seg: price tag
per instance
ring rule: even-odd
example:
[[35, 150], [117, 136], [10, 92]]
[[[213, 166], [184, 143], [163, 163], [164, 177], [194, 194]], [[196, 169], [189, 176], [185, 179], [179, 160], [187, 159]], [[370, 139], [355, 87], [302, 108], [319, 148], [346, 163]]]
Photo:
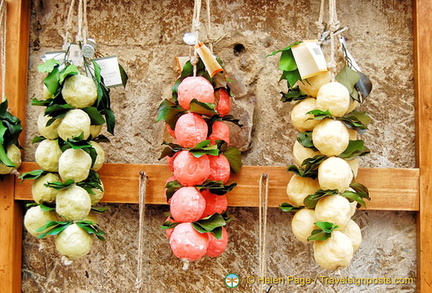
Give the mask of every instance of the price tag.
[[68, 58], [70, 62], [78, 67], [84, 66], [83, 65], [83, 60], [82, 51], [79, 45], [77, 44], [70, 44], [69, 49]]
[[306, 79], [321, 73], [328, 71], [326, 62], [325, 57], [319, 44], [315, 41], [304, 41], [297, 45], [291, 47], [292, 52], [302, 79]]
[[117, 57], [116, 56], [112, 56], [110, 57], [106, 57], [93, 60], [100, 66], [101, 70], [101, 75], [103, 78], [105, 86], [109, 87], [109, 88], [113, 87], [122, 86], [122, 80], [119, 66]]
[[42, 61], [44, 62], [50, 59], [53, 59], [59, 61], [61, 64], [64, 61], [66, 52], [64, 51], [55, 51], [53, 52], [49, 52], [45, 53], [45, 55], [41, 57]]

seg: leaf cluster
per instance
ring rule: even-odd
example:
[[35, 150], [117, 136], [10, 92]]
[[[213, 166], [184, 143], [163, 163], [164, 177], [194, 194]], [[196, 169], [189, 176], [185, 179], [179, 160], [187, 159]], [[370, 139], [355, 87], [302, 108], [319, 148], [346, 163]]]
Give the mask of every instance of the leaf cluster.
[[371, 119], [369, 115], [365, 112], [355, 110], [340, 117], [335, 117], [328, 111], [317, 110], [313, 110], [306, 113], [307, 114], [311, 114], [315, 117], [308, 119], [314, 120], [333, 119], [341, 121], [345, 124], [346, 127], [356, 130], [359, 134], [363, 134], [368, 128]]
[[230, 218], [226, 213], [222, 214], [216, 213], [214, 214], [209, 216], [192, 223], [192, 227], [197, 231], [200, 233], [212, 233], [216, 238], [217, 239], [221, 239], [222, 237], [222, 227], [232, 220], [231, 216]]
[[105, 240], [104, 236], [107, 234], [102, 230], [100, 229], [99, 225], [90, 221], [78, 220], [80, 221], [49, 221], [43, 226], [37, 229], [36, 232], [43, 232], [36, 238], [40, 239], [44, 238], [48, 236], [54, 236], [59, 234], [66, 229], [66, 228], [74, 223], [90, 235], [94, 235], [100, 240], [104, 241]]
[[318, 168], [321, 163], [326, 159], [328, 158], [327, 156], [323, 155], [317, 155], [313, 157], [305, 159], [300, 167], [295, 165], [290, 165], [287, 169], [288, 172], [292, 172], [298, 175], [298, 176], [312, 178], [312, 179], [316, 179], [318, 175]]
[[319, 229], [314, 229], [311, 234], [312, 235], [307, 238], [308, 241], [322, 241], [326, 240], [331, 237], [331, 233], [336, 229], [340, 227], [330, 222], [316, 222], [315, 224], [318, 228]]
[[19, 147], [19, 143], [18, 138], [22, 130], [21, 121], [16, 117], [11, 114], [8, 110], [8, 101], [6, 100], [0, 103], [0, 163], [2, 163], [9, 167], [16, 167], [15, 165], [6, 154], [6, 151], [9, 146], [13, 144]]
[[304, 206], [297, 207], [287, 203], [282, 203], [279, 207], [281, 211], [286, 212], [290, 212], [295, 213], [300, 210], [304, 208]]

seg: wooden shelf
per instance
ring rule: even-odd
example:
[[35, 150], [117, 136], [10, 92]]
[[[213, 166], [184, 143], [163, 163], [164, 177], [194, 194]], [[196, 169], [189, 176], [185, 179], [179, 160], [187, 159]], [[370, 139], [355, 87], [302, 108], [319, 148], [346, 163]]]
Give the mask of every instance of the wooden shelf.
[[[367, 210], [419, 211], [419, 194], [418, 189], [419, 169], [390, 169], [364, 168], [359, 170], [359, 174], [356, 181], [366, 185], [369, 189], [372, 200], [367, 203]], [[166, 204], [163, 192], [166, 181], [172, 174], [167, 165], [125, 164], [105, 164], [99, 173], [105, 187], [105, 195], [102, 201], [110, 203], [138, 203], [139, 177], [140, 171], [144, 171], [148, 178], [146, 204]], [[277, 207], [282, 203], [287, 201], [286, 188], [292, 174], [287, 172], [285, 167], [252, 166], [243, 166], [241, 172], [232, 176], [232, 180], [238, 184], [228, 195], [229, 206], [258, 207], [258, 200], [259, 180], [262, 173], [267, 173], [269, 177], [269, 207]], [[32, 200], [31, 189], [32, 180], [27, 180], [22, 183], [17, 179], [15, 190], [15, 200]], [[24, 162], [21, 167], [20, 172], [25, 172], [38, 169], [38, 164], [31, 162]]]

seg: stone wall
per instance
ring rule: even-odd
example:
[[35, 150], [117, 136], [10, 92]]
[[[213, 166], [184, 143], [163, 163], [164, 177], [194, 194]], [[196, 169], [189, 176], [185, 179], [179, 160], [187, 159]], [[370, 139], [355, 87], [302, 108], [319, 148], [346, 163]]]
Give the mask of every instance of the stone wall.
[[[112, 104], [118, 121], [115, 136], [110, 137], [111, 143], [106, 145], [107, 162], [157, 164], [163, 138], [163, 123], [155, 123], [156, 109], [161, 100], [170, 96], [170, 88], [177, 76], [175, 57], [189, 55], [189, 47], [182, 42], [182, 35], [190, 29], [194, 1], [188, 0], [110, 0], [106, 1], [88, 1], [89, 36], [95, 38], [103, 56], [117, 55], [130, 77], [127, 89], [112, 89]], [[264, 57], [275, 50], [283, 48], [295, 40], [315, 38], [320, 0], [302, 0], [298, 1], [212, 0], [212, 35], [215, 40], [214, 51], [225, 63], [226, 71], [236, 80], [237, 108], [246, 125], [245, 136], [250, 135], [250, 140], [241, 142], [244, 149], [243, 158], [244, 165], [273, 166], [286, 166], [293, 163], [291, 152], [297, 131], [290, 125], [289, 113], [293, 105], [281, 103], [279, 91], [286, 89], [284, 83], [279, 84], [278, 57]], [[414, 109], [411, 1], [377, 0], [338, 1], [338, 15], [342, 25], [349, 28], [344, 34], [352, 53], [373, 82], [374, 90], [362, 108], [371, 114], [373, 123], [363, 138], [373, 153], [361, 161], [361, 167], [414, 167]], [[406, 212], [359, 211], [354, 217], [362, 229], [364, 240], [351, 265], [339, 272], [329, 272], [321, 269], [314, 263], [311, 246], [299, 243], [293, 236], [290, 227], [291, 216], [271, 207], [268, 214], [268, 277], [291, 276], [316, 280], [312, 284], [304, 287], [286, 283], [273, 286], [270, 292], [383, 292], [390, 290], [397, 292], [415, 292], [415, 284], [363, 285], [326, 285], [320, 276], [370, 278], [416, 278], [416, 249], [415, 214]], [[137, 268], [138, 205], [109, 205], [110, 210], [100, 218], [101, 226], [109, 234], [107, 242], [96, 243], [89, 256], [68, 266], [63, 265], [50, 240], [38, 241], [26, 234], [24, 239], [23, 292], [133, 292]], [[246, 276], [258, 276], [258, 210], [253, 208], [230, 208], [229, 212], [238, 219], [229, 224], [230, 241], [228, 249], [221, 257], [214, 259], [207, 258], [191, 264], [189, 271], [181, 271], [182, 264], [172, 254], [164, 234], [159, 228], [168, 206], [146, 206], [145, 292], [228, 292], [222, 280], [229, 273], [237, 273], [243, 280], [235, 292], [256, 292], [258, 284], [247, 284]], [[42, 76], [36, 69], [44, 52], [58, 50], [63, 42], [60, 34], [63, 30], [69, 1], [33, 0], [31, 20], [27, 136], [24, 160], [33, 161], [35, 146], [29, 142], [36, 133], [35, 118], [40, 110], [30, 105], [30, 99], [42, 95]], [[234, 50], [239, 43], [245, 47], [241, 52]]]

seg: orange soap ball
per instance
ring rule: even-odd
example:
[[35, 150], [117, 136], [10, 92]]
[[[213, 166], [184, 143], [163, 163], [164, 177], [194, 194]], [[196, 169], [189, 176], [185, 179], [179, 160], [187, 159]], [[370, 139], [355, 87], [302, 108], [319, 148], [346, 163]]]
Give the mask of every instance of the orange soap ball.
[[224, 140], [229, 146], [230, 142], [230, 130], [228, 126], [225, 122], [221, 121], [215, 121], [212, 126], [212, 132], [210, 136], [208, 138], [211, 142], [211, 144], [216, 144], [216, 140]]
[[204, 211], [206, 206], [206, 202], [204, 198], [198, 190], [194, 187], [182, 187], [175, 192], [170, 201], [170, 211], [171, 215], [176, 221], [181, 222], [194, 222], [200, 219]]
[[228, 92], [225, 88], [219, 88], [215, 93], [215, 103], [217, 104], [216, 109], [216, 110], [221, 117], [228, 115], [231, 110], [231, 98]]
[[229, 180], [230, 174], [230, 164], [227, 158], [222, 154], [221, 154], [217, 156], [213, 156], [209, 155], [208, 157], [210, 162], [210, 174], [208, 178], [210, 180], [218, 181], [222, 181], [224, 184]]
[[225, 228], [223, 226], [222, 229], [222, 235], [221, 239], [217, 239], [212, 233], [208, 233], [209, 243], [206, 254], [207, 256], [214, 257], [220, 256], [225, 250], [227, 246], [228, 242], [228, 234]]
[[202, 234], [198, 232], [193, 228], [191, 223], [181, 223], [175, 227], [173, 232], [170, 238], [170, 245], [173, 252], [176, 257], [190, 261], [194, 261], [199, 259], [206, 254], [209, 243], [209, 236], [205, 233]]
[[208, 216], [212, 215], [216, 213], [222, 214], [223, 213], [227, 210], [228, 202], [226, 195], [219, 195], [213, 194], [209, 191], [206, 188], [205, 190], [201, 190], [201, 193], [206, 202], [206, 206], [201, 218], [204, 218]]
[[175, 178], [179, 181], [181, 185], [186, 186], [192, 186], [201, 184], [209, 177], [210, 171], [210, 163], [207, 155], [204, 155], [198, 158], [194, 157], [190, 152], [186, 151], [181, 151], [175, 158], [173, 164], [174, 171], [173, 171]]
[[188, 113], [181, 116], [176, 123], [174, 132], [176, 139], [176, 143], [184, 147], [194, 147], [198, 143], [204, 140], [206, 140], [208, 132], [208, 128], [207, 124], [203, 118], [199, 115], [194, 113]]
[[212, 85], [206, 78], [199, 76], [193, 76], [185, 78], [178, 87], [178, 101], [180, 106], [188, 111], [190, 108], [190, 103], [194, 98], [201, 102], [210, 103], [214, 103], [214, 90]]

